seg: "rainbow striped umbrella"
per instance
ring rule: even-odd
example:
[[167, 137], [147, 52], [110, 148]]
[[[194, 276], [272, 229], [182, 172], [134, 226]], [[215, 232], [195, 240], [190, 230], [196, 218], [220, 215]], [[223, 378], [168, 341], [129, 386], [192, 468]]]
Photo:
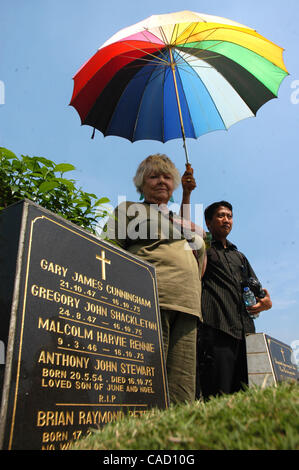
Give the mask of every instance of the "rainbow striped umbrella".
[[71, 103], [79, 113], [81, 122], [101, 131], [105, 136], [116, 135], [134, 141], [146, 139], [158, 140], [164, 142], [177, 138], [183, 138], [187, 164], [188, 158], [186, 138], [196, 138], [211, 131], [227, 129], [236, 122], [255, 115], [260, 107], [268, 101], [277, 96], [280, 84], [288, 73], [283, 61], [283, 49], [248, 27], [224, 18], [186, 11], [162, 15], [155, 15], [120, 31], [109, 39], [77, 73], [74, 78], [74, 87]]

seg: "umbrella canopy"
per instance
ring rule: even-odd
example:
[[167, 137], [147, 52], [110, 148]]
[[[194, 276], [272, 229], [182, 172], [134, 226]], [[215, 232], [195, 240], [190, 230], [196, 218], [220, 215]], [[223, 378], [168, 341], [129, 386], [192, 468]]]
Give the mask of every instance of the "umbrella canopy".
[[101, 131], [105, 136], [116, 135], [134, 141], [146, 139], [158, 140], [164, 142], [177, 138], [183, 138], [187, 163], [188, 157], [185, 141], [186, 137], [195, 138], [212, 131], [227, 129], [236, 122], [255, 115], [262, 105], [277, 96], [280, 84], [288, 73], [283, 62], [283, 49], [268, 40], [249, 27], [224, 18], [186, 11], [162, 15], [155, 15], [120, 31], [109, 39], [77, 73], [74, 78], [74, 87], [71, 103], [79, 113], [81, 122]]

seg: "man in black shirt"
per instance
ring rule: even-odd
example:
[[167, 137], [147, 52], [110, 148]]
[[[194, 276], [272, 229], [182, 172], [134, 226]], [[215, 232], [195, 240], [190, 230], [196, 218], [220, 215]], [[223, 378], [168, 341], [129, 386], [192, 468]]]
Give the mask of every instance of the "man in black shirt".
[[[207, 266], [203, 279], [202, 306], [203, 322], [199, 329], [199, 388], [204, 398], [222, 393], [233, 393], [241, 389], [243, 384], [248, 384], [245, 333], [255, 333], [254, 323], [252, 318], [264, 310], [271, 309], [272, 303], [268, 291], [264, 289], [266, 294], [264, 298], [258, 298], [256, 305], [246, 309], [242, 295], [242, 281], [251, 277], [257, 278], [254, 272], [245, 256], [236, 249], [238, 248], [226, 239], [232, 229], [233, 217], [231, 204], [225, 201], [220, 201], [209, 206], [205, 211], [206, 224], [212, 236], [211, 246], [207, 250]], [[198, 389], [197, 398], [201, 395]]]

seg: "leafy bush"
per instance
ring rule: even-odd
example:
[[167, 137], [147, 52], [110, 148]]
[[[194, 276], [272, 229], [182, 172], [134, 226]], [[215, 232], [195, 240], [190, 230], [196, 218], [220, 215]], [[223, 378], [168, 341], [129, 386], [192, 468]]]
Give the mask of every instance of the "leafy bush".
[[74, 180], [65, 178], [64, 174], [75, 169], [73, 165], [66, 163], [56, 164], [52, 161], [43, 157], [31, 157], [23, 155], [19, 158], [11, 151], [0, 146], [0, 210], [12, 204], [25, 198], [29, 199], [49, 210], [94, 233], [98, 220], [106, 216], [107, 212], [102, 205], [110, 201], [104, 197], [98, 199], [95, 194], [84, 192], [81, 188], [77, 188]]

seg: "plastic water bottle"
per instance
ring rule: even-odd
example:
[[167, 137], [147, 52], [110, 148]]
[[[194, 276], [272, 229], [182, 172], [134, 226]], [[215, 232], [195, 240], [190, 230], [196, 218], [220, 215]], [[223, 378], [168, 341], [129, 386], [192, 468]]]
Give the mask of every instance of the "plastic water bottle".
[[248, 307], [252, 306], [256, 304], [256, 299], [253, 293], [249, 288], [250, 287], [244, 287], [243, 296], [243, 297], [246, 307]]
[[[248, 288], [250, 287], [245, 287], [243, 293], [243, 297], [246, 308], [254, 305], [257, 303], [254, 293]], [[249, 316], [254, 319], [257, 318], [258, 318], [259, 314], [250, 314], [248, 311]]]

